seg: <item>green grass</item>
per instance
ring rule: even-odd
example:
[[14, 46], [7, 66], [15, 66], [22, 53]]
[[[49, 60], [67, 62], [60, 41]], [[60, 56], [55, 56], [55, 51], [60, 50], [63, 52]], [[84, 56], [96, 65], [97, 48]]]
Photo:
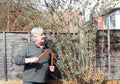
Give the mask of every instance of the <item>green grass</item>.
[[22, 80], [18, 79], [16, 79], [12, 80], [4, 81], [6, 80], [0, 80], [0, 84], [22, 84]]

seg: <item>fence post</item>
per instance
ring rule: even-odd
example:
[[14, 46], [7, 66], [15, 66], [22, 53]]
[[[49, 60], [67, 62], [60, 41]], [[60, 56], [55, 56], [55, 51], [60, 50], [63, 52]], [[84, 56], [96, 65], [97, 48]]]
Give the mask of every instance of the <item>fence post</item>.
[[6, 55], [7, 57], [6, 52], [6, 34], [7, 33], [3, 32], [3, 41], [4, 51], [3, 49], [4, 53], [4, 77], [5, 81], [9, 80], [7, 78], [7, 59]]
[[[107, 42], [108, 46], [108, 75], [109, 73], [108, 78], [109, 80], [111, 77], [111, 60], [110, 47], [110, 28], [108, 26], [107, 32], [108, 44]], [[110, 22], [109, 20], [109, 24], [110, 26]]]
[[30, 32], [28, 32], [28, 42], [30, 42]]

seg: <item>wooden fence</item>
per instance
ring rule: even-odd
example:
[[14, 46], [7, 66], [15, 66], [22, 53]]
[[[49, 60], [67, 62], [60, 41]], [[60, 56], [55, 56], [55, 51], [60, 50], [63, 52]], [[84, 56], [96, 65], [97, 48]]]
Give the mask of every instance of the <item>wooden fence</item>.
[[0, 69], [0, 79], [4, 79], [7, 80], [8, 78], [12, 78], [19, 77], [19, 75], [21, 72], [23, 68], [22, 66], [17, 66], [13, 64], [13, 58], [16, 54], [17, 52], [20, 48], [20, 46], [21, 46], [25, 43], [29, 41], [30, 41], [30, 37], [28, 32], [0, 32], [0, 62], [1, 60], [0, 64], [1, 68]]
[[[108, 79], [120, 79], [120, 30], [111, 30], [110, 32], [110, 36], [109, 34], [110, 38], [110, 42], [108, 44], [108, 31], [106, 30], [104, 31], [98, 31], [96, 37], [97, 37], [96, 48], [97, 46], [96, 52], [97, 50], [96, 57], [96, 62], [97, 66], [100, 66], [101, 68], [105, 68], [108, 73], [108, 75], [107, 73]], [[110, 50], [109, 48], [110, 46]]]
[[[17, 53], [17, 52], [21, 47], [23, 44], [29, 41], [30, 41], [30, 36], [29, 32], [0, 32], [0, 67], [1, 65], [0, 72], [0, 79], [5, 79], [5, 80], [9, 79], [18, 78], [22, 77], [22, 74], [23, 66], [17, 66], [14, 64], [13, 63], [13, 58]], [[98, 66], [102, 68], [106, 68], [107, 71], [109, 66], [110, 66], [111, 76], [112, 79], [120, 79], [120, 64], [119, 66], [120, 62], [120, 31], [111, 31], [111, 35], [110, 33], [111, 38], [110, 45], [111, 43], [110, 50], [111, 48], [110, 56], [111, 54], [110, 65], [108, 65], [108, 54], [107, 47], [108, 49], [107, 38], [107, 31], [104, 31], [104, 34], [103, 31], [98, 31], [96, 35], [96, 43], [97, 51], [96, 49], [97, 53], [95, 59], [94, 57], [96, 64], [96, 66]], [[104, 41], [101, 41], [101, 40], [104, 36]], [[104, 46], [100, 46], [103, 44], [104, 44]], [[53, 35], [52, 33], [51, 35]], [[77, 35], [76, 33], [75, 35]]]

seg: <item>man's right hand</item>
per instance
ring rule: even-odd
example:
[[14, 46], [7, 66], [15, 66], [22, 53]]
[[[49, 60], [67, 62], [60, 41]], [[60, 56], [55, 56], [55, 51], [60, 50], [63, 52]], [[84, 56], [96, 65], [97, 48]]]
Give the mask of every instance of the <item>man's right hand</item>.
[[37, 57], [33, 57], [31, 58], [25, 58], [25, 63], [35, 63], [39, 61], [39, 58]]

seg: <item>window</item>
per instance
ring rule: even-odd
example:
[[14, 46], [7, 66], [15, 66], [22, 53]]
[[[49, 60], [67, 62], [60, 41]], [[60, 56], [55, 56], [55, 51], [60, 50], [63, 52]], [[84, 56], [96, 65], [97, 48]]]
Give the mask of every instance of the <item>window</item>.
[[110, 15], [110, 29], [115, 29], [116, 27], [116, 21], [115, 16], [116, 18], [115, 14], [111, 14], [113, 15]]
[[115, 19], [116, 15], [114, 12], [113, 14], [111, 14], [105, 18], [105, 29], [109, 29], [107, 28], [111, 29], [115, 29], [116, 27], [116, 17]]
[[109, 27], [109, 17], [106, 17], [105, 20], [105, 29], [108, 29]]

